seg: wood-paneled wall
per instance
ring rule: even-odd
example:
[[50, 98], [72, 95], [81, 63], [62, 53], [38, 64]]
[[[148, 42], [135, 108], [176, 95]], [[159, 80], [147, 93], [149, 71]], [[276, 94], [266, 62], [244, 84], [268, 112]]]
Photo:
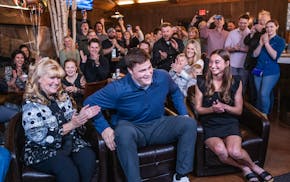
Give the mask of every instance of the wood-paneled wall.
[[[209, 11], [209, 16], [215, 14], [222, 14], [228, 20], [232, 20], [237, 21], [238, 17], [245, 12], [249, 12], [251, 16], [256, 17], [259, 11], [264, 9], [271, 12], [273, 18], [277, 19], [280, 23], [280, 27], [279, 34], [283, 36], [285, 35], [286, 20], [287, 10], [287, 6], [288, 0], [244, 0], [236, 1], [225, 1], [218, 3], [207, 3], [204, 1], [199, 1], [199, 3], [194, 3], [194, 1], [187, 1], [189, 2], [184, 4], [174, 3], [168, 3], [145, 5], [147, 4], [139, 5], [131, 5], [118, 7], [118, 11], [125, 15], [125, 23], [129, 23], [133, 25], [140, 25], [145, 33], [152, 31], [152, 29], [160, 25], [160, 20], [163, 18], [164, 21], [168, 21], [174, 24], [177, 24], [181, 22], [190, 22], [191, 19], [199, 9], [205, 9]], [[94, 16], [94, 12], [89, 12], [92, 16], [88, 17], [95, 17], [90, 22], [94, 22], [101, 17]], [[109, 17], [110, 12], [106, 12], [103, 17]], [[110, 13], [113, 14], [113, 11]]]
[[[0, 24], [4, 24], [21, 25], [33, 25], [35, 24], [34, 20], [35, 22], [36, 15], [35, 14], [31, 14], [31, 11], [27, 10], [21, 10], [17, 9], [7, 8], [0, 7]], [[49, 16], [48, 12], [44, 12], [41, 16], [40, 24], [43, 25], [50, 26], [50, 23]]]
[[[289, 0], [202, 0], [198, 1], [192, 0], [180, 0], [175, 3], [166, 3], [148, 4], [124, 6], [115, 7], [111, 10], [107, 9], [111, 7], [111, 4], [102, 7], [103, 0], [94, 0], [94, 10], [88, 12], [88, 18], [92, 25], [102, 17], [109, 21], [107, 28], [115, 22], [109, 17], [117, 10], [125, 15], [124, 22], [134, 25], [140, 25], [144, 32], [144, 33], [151, 32], [156, 27], [160, 25], [160, 20], [168, 21], [174, 24], [183, 23], [188, 23], [199, 9], [205, 9], [209, 11], [209, 16], [216, 14], [221, 14], [228, 20], [233, 20], [237, 21], [238, 16], [243, 13], [249, 12], [251, 16], [257, 16], [258, 12], [263, 9], [270, 11], [272, 15], [272, 17], [278, 20], [280, 24], [279, 34], [281, 35], [290, 41], [287, 37], [290, 33], [286, 31], [286, 27], [287, 9]], [[26, 42], [27, 33], [25, 29], [28, 27], [30, 38], [33, 23], [30, 20], [29, 10], [22, 13], [26, 16], [22, 16], [21, 10], [15, 10], [4, 8], [0, 8], [0, 55], [9, 56], [11, 51], [15, 49], [20, 43]], [[42, 15], [41, 21], [41, 25], [47, 28], [46, 32], [49, 32], [50, 23], [48, 14], [47, 12]], [[81, 13], [78, 11], [78, 17], [81, 18]], [[23, 33], [17, 34], [18, 30]], [[177, 3], [182, 1], [184, 3]], [[46, 50], [43, 52], [50, 52]], [[50, 53], [46, 54], [50, 56]]]

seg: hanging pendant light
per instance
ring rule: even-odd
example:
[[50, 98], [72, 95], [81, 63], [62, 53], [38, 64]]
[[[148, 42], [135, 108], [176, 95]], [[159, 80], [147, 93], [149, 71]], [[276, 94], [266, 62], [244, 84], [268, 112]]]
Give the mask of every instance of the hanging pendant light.
[[110, 17], [116, 19], [122, 18], [125, 16], [119, 13], [121, 12], [116, 11], [117, 12], [113, 13], [115, 14]]

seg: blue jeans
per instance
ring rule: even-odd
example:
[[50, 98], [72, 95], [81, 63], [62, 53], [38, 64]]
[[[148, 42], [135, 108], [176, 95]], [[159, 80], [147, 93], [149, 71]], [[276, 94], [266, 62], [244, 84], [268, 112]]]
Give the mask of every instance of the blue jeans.
[[1, 114], [0, 119], [0, 123], [8, 122], [14, 115], [16, 115], [19, 110], [17, 107], [12, 107], [14, 106], [7, 104], [3, 104], [5, 105], [0, 105], [0, 112]]
[[266, 114], [269, 114], [273, 103], [273, 99], [271, 99], [271, 94], [273, 90], [279, 79], [280, 75], [281, 74], [274, 74], [276, 75], [271, 75], [259, 77], [260, 76], [254, 76], [255, 88], [256, 86], [257, 94], [257, 100], [256, 107], [262, 112]]
[[243, 94], [245, 93], [247, 85], [248, 77], [248, 70], [247, 70], [243, 68], [239, 68], [231, 67], [231, 71], [232, 75], [236, 75], [240, 76], [240, 78], [242, 82], [243, 90]]
[[9, 166], [11, 158], [9, 151], [5, 148], [4, 147], [0, 147], [0, 182], [4, 182], [5, 180], [6, 174], [9, 168]]

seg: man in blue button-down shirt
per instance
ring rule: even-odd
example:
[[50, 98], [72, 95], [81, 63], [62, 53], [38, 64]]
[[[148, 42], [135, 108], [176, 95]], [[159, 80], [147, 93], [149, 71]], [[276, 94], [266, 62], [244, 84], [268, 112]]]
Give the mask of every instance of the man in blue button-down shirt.
[[[186, 175], [193, 170], [193, 161], [196, 136], [196, 122], [192, 119], [188, 117], [182, 93], [166, 71], [162, 70], [153, 70], [150, 60], [150, 56], [143, 51], [137, 48], [131, 50], [125, 58], [129, 73], [123, 78], [113, 82], [108, 85], [87, 98], [84, 104], [97, 105], [104, 109], [112, 109], [116, 110], [116, 114], [112, 120], [112, 128], [100, 113], [94, 120], [95, 127], [102, 136], [110, 150], [116, 150], [122, 167], [129, 182], [137, 182], [141, 181], [139, 167], [139, 162], [137, 152], [138, 147], [154, 144], [160, 144], [178, 141], [177, 152], [176, 173], [173, 181], [189, 181]], [[164, 104], [169, 93], [175, 106], [180, 116], [164, 116]]]

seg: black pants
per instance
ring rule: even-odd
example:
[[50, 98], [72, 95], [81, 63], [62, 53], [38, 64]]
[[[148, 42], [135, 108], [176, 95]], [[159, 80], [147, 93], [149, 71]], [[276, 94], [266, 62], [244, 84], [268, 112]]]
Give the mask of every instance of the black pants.
[[90, 182], [92, 177], [95, 173], [96, 165], [96, 156], [94, 152], [91, 148], [87, 147], [86, 147], [79, 150], [81, 151], [74, 153], [69, 154], [71, 155], [66, 155], [59, 153], [55, 156], [37, 164], [32, 166], [36, 170], [50, 174], [52, 174], [56, 176], [57, 182]]

